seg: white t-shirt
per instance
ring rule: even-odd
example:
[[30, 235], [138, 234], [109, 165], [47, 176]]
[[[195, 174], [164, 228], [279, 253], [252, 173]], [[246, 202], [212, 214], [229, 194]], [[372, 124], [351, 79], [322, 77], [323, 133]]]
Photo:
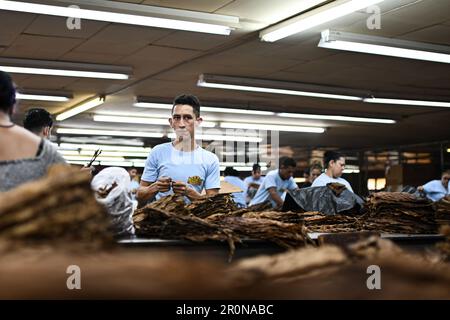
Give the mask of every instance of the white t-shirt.
[[434, 180], [427, 183], [423, 186], [425, 193], [427, 197], [428, 198], [433, 201], [438, 201], [444, 197], [448, 194], [449, 194], [450, 186], [446, 189], [443, 184], [441, 180]]
[[316, 178], [311, 186], [312, 187], [320, 187], [325, 186], [329, 183], [339, 183], [345, 185], [346, 187], [349, 191], [353, 192], [353, 190], [349, 182], [342, 178], [341, 177], [337, 178], [333, 178], [329, 177], [326, 173], [322, 173], [319, 177]]
[[[150, 153], [147, 159], [141, 180], [148, 182], [153, 182], [164, 176], [169, 177], [174, 181], [183, 181], [190, 187], [201, 193], [203, 189], [220, 189], [220, 176], [219, 161], [216, 155], [200, 147], [191, 152], [186, 152], [175, 149], [171, 142], [155, 146]], [[164, 196], [173, 194], [172, 189], [164, 193], [158, 193], [155, 198], [157, 200]]]
[[280, 197], [284, 200], [286, 193], [287, 189], [291, 190], [298, 189], [297, 185], [292, 177], [286, 180], [284, 180], [280, 177], [278, 168], [269, 172], [265, 177], [264, 181], [260, 186], [255, 196], [252, 200], [249, 205], [254, 205], [265, 202], [269, 199], [273, 207], [276, 207], [276, 203], [271, 199], [268, 189], [274, 187], [276, 188], [276, 191]]

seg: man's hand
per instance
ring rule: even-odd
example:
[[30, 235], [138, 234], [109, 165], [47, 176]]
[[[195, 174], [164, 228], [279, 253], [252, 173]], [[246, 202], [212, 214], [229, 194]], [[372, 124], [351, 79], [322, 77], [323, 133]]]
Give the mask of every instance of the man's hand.
[[183, 196], [188, 194], [188, 189], [193, 190], [189, 188], [184, 182], [180, 181], [174, 181], [172, 185], [173, 190], [174, 194], [179, 195], [183, 195]]
[[170, 190], [171, 182], [171, 178], [169, 177], [161, 177], [151, 185], [159, 192], [167, 192]]

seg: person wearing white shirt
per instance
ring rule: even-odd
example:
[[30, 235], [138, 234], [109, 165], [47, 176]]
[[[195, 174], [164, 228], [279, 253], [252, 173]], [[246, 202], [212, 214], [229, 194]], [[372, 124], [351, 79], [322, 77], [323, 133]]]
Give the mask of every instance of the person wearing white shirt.
[[450, 170], [445, 170], [441, 176], [441, 180], [434, 180], [429, 182], [422, 186], [418, 187], [418, 191], [424, 192], [427, 198], [434, 202], [438, 201], [446, 196], [450, 194], [449, 189]]
[[349, 182], [342, 178], [341, 177], [345, 167], [345, 157], [341, 154], [337, 152], [333, 151], [327, 151], [324, 155], [324, 165], [326, 169], [324, 173], [322, 173], [319, 177], [315, 179], [311, 187], [318, 187], [325, 186], [329, 183], [339, 183], [344, 185], [349, 191], [354, 192]]

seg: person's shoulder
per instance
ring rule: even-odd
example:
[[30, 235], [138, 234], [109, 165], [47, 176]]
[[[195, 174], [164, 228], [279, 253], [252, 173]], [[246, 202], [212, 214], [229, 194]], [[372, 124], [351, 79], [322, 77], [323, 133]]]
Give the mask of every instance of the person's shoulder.
[[270, 171], [266, 174], [265, 178], [270, 177], [276, 176], [278, 173], [278, 169], [275, 169]]
[[249, 177], [244, 178], [244, 182], [248, 183], [252, 181], [252, 176], [247, 176]]
[[150, 153], [155, 152], [163, 152], [171, 149], [171, 142], [166, 142], [168, 143], [157, 144], [159, 145], [154, 146], [150, 152]]

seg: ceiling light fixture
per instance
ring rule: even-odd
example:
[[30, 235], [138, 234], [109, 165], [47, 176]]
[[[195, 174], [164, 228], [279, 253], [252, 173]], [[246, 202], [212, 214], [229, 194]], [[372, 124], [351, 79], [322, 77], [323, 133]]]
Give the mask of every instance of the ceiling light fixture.
[[260, 32], [260, 38], [262, 41], [273, 42], [304, 31], [342, 17], [375, 4], [383, 2], [385, 0], [337, 0], [305, 13], [272, 26]]
[[162, 138], [164, 135], [161, 133], [148, 132], [140, 131], [125, 131], [113, 130], [91, 129], [84, 129], [62, 128], [58, 128], [57, 131], [58, 134], [62, 134], [85, 135], [89, 135], [112, 136], [120, 136], [139, 137]]
[[223, 35], [229, 35], [231, 31], [231, 27], [222, 25], [179, 20], [146, 16], [142, 15], [137, 15], [95, 10], [41, 4], [13, 1], [8, 1], [0, 0], [0, 9], [5, 10], [38, 14], [76, 18], [91, 20], [143, 26], [181, 30], [214, 34]]
[[32, 74], [58, 76], [76, 77], [97, 78], [102, 79], [125, 80], [129, 78], [132, 73], [132, 68], [124, 66], [105, 65], [99, 64], [82, 63], [42, 60], [38, 60], [14, 58], [0, 58], [0, 70], [10, 73]]
[[[205, 74], [201, 74], [197, 83], [199, 87], [215, 88], [233, 90], [278, 94], [302, 96], [320, 98], [338, 99], [342, 100], [361, 101], [361, 97], [354, 95], [346, 95], [331, 93], [325, 93], [328, 91], [336, 91], [336, 88], [325, 86], [286, 82], [261, 79], [243, 78], [227, 76], [222, 76]], [[325, 92], [319, 92], [312, 90], [324, 90]], [[357, 92], [362, 95], [360, 91], [350, 90], [353, 92]], [[280, 88], [282, 87], [287, 87], [290, 89]], [[294, 88], [300, 88], [297, 90]]]
[[402, 105], [415, 106], [441, 107], [447, 108], [450, 107], [450, 102], [429, 101], [423, 100], [411, 100], [399, 99], [381, 98], [377, 98], [371, 97], [373, 98], [367, 98], [362, 101], [369, 103], [386, 104]]
[[325, 129], [320, 127], [316, 127], [294, 126], [283, 125], [261, 124], [240, 123], [234, 122], [223, 122], [219, 124], [221, 128], [232, 129], [253, 129], [257, 130], [280, 131], [292, 132], [313, 133], [324, 133]]
[[376, 36], [363, 35], [332, 30], [324, 30], [321, 34], [321, 39], [318, 46], [324, 48], [348, 51], [371, 54], [395, 57], [436, 62], [445, 63], [450, 63], [450, 47], [397, 39], [380, 37]]
[[388, 119], [369, 118], [361, 117], [343, 116], [331, 115], [319, 115], [309, 114], [287, 113], [279, 113], [276, 115], [280, 117], [293, 118], [303, 119], [324, 120], [340, 121], [351, 122], [361, 122], [370, 123], [391, 124], [395, 124], [396, 120]]
[[16, 99], [19, 100], [28, 100], [39, 101], [60, 102], [64, 102], [68, 101], [72, 98], [71, 94], [54, 93], [47, 92], [49, 93], [37, 93], [25, 91], [21, 91], [16, 93]]
[[56, 120], [58, 121], [62, 121], [88, 110], [96, 107], [104, 103], [105, 101], [105, 97], [96, 97], [98, 98], [91, 99], [80, 104], [58, 115], [57, 114]]

